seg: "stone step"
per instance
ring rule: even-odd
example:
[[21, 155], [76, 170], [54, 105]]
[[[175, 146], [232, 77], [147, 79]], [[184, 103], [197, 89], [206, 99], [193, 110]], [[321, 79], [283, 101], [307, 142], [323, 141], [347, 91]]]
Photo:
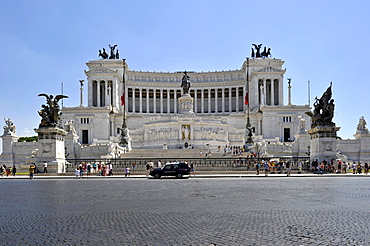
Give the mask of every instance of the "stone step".
[[[190, 149], [134, 149], [129, 152], [121, 155], [121, 157], [126, 158], [133, 158], [137, 157], [148, 158], [199, 158], [200, 156], [200, 151], [202, 151], [203, 155], [205, 158], [205, 154], [210, 150]], [[216, 158], [229, 157], [232, 155], [228, 154], [225, 156], [223, 155], [223, 151], [218, 152], [217, 150], [212, 151], [211, 149], [211, 158]]]

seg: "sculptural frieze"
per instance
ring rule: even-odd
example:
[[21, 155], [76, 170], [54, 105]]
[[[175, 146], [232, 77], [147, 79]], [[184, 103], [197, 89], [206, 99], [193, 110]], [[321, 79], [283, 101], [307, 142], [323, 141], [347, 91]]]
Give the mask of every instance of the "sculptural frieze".
[[310, 111], [305, 113], [310, 116], [312, 120], [311, 128], [313, 128], [319, 126], [327, 126], [331, 127], [335, 126], [335, 123], [331, 122], [334, 116], [334, 110], [335, 106], [334, 103], [334, 99], [330, 98], [332, 97], [331, 84], [323, 94], [322, 96], [319, 100], [316, 96], [315, 100], [313, 113]]
[[43, 93], [38, 95], [39, 96], [44, 96], [46, 99], [46, 105], [44, 104], [42, 105], [42, 109], [38, 111], [38, 112], [42, 119], [40, 124], [39, 125], [40, 128], [51, 127], [58, 127], [63, 128], [60, 124], [60, 118], [62, 114], [60, 107], [58, 103], [62, 98], [68, 98], [68, 96], [62, 95], [58, 95], [54, 97], [53, 95], [48, 95]]

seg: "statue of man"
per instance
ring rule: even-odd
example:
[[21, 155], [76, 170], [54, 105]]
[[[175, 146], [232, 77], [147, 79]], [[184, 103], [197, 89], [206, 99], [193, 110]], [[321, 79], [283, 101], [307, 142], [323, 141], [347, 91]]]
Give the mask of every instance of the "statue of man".
[[183, 88], [184, 94], [188, 94], [189, 92], [189, 88], [191, 87], [190, 82], [190, 77], [188, 76], [186, 71], [185, 71], [183, 76], [182, 78], [182, 82], [181, 87]]

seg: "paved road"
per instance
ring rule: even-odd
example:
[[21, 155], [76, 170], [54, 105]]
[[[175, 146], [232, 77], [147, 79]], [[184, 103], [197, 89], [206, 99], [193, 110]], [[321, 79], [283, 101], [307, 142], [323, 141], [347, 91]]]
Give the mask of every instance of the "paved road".
[[248, 178], [176, 179], [170, 178], [157, 180], [140, 178], [80, 179], [70, 179], [0, 180], [1, 194], [0, 199], [0, 245], [194, 245], [209, 245], [213, 243], [217, 245], [370, 245], [369, 225], [370, 221], [370, 178], [364, 176], [352, 177], [323, 177], [270, 177]]

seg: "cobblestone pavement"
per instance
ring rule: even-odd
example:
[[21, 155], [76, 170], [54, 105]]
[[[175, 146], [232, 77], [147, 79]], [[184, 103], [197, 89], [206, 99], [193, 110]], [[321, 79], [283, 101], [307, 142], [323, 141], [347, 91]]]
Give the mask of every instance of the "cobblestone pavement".
[[14, 180], [0, 180], [1, 193], [0, 200], [0, 245], [188, 245], [257, 245], [370, 245], [369, 225], [370, 221], [370, 177], [361, 177], [301, 178], [279, 177], [204, 179], [191, 178], [187, 179], [164, 178], [159, 180], [130, 178], [122, 179]]

